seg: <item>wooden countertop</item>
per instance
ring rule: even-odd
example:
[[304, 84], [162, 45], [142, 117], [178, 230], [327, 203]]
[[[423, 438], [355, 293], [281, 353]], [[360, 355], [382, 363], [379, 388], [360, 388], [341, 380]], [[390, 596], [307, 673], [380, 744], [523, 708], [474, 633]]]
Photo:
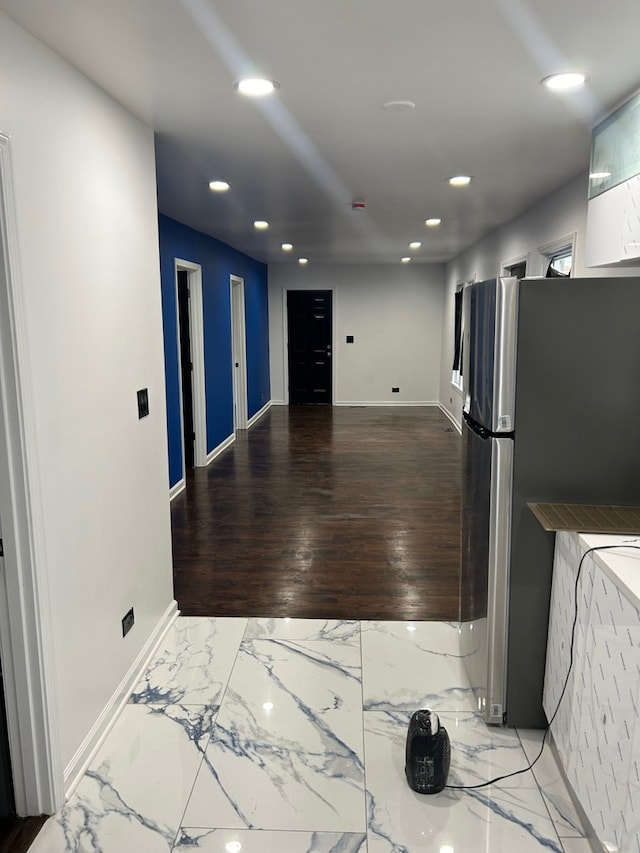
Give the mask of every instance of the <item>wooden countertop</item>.
[[558, 503], [527, 503], [529, 507], [545, 530], [550, 531], [575, 531], [585, 533], [624, 534], [640, 534], [640, 506], [587, 505]]

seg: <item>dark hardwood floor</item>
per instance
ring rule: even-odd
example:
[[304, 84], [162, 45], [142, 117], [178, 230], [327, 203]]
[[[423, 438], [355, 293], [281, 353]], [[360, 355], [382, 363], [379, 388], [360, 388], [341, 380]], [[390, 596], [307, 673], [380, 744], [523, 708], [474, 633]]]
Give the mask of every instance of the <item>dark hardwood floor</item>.
[[16, 818], [0, 819], [0, 853], [26, 853], [33, 842], [43, 824], [47, 818], [43, 816], [20, 819]]
[[175, 595], [183, 615], [248, 616], [406, 620], [458, 620], [459, 609], [461, 438], [438, 408], [341, 408], [343, 407], [273, 407], [249, 432], [240, 432], [235, 443], [207, 468], [189, 472], [186, 490], [172, 502]]

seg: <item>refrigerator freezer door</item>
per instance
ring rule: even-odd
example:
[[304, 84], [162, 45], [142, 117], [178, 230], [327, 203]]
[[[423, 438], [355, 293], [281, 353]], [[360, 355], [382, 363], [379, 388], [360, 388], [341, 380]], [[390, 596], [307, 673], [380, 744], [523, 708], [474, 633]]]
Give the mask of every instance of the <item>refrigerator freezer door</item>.
[[490, 723], [503, 724], [506, 708], [506, 683], [509, 573], [512, 512], [512, 488], [514, 443], [512, 439], [492, 438], [491, 492], [489, 544], [487, 618], [487, 686], [486, 705], [484, 709], [485, 720]]
[[469, 355], [468, 397], [465, 410], [473, 420], [493, 433], [499, 434], [512, 432], [514, 428], [514, 415], [518, 284], [517, 278], [499, 278], [473, 284], [470, 288], [469, 303], [469, 323], [465, 335], [465, 342]]
[[479, 703], [478, 710], [482, 709], [482, 701], [486, 696], [487, 661], [486, 656], [487, 587], [488, 576], [491, 470], [491, 439], [482, 434], [465, 420], [462, 427], [463, 478], [461, 516], [460, 632], [460, 650], [470, 684]]
[[486, 437], [466, 424], [463, 428], [463, 449], [464, 481], [462, 501], [461, 634], [461, 653], [478, 708], [488, 723], [500, 725], [504, 722], [508, 585], [511, 529], [511, 499], [513, 456], [513, 439]]

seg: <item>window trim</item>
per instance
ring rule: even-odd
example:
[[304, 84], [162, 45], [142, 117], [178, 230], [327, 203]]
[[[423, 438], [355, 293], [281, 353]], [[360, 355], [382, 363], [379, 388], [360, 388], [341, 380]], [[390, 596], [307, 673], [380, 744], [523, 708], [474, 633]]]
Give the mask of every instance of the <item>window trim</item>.
[[526, 274], [528, 277], [531, 273], [531, 251], [524, 254], [518, 255], [501, 262], [502, 276], [510, 276], [512, 267], [525, 263], [526, 267]]
[[575, 266], [577, 231], [569, 235], [538, 247], [538, 251], [540, 260], [540, 275], [545, 278], [548, 266], [552, 259], [565, 251], [572, 253], [572, 269], [569, 277], [573, 277]]

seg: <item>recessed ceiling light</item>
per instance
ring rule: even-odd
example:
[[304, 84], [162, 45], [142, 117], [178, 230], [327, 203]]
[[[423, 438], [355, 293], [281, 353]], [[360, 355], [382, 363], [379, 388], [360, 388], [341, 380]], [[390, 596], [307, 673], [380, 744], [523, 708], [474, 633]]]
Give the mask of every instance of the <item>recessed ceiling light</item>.
[[219, 180], [214, 180], [209, 182], [209, 187], [212, 191], [219, 192], [226, 192], [230, 187], [229, 183], [225, 181]]
[[234, 85], [240, 93], [250, 96], [263, 96], [271, 93], [280, 86], [276, 81], [265, 78], [257, 77], [248, 77], [236, 81]]
[[382, 109], [389, 112], [404, 112], [413, 110], [416, 106], [415, 102], [408, 100], [392, 100], [382, 104]]
[[410, 248], [415, 250], [420, 248], [422, 244], [418, 241], [414, 241], [408, 244]]
[[553, 91], [565, 91], [576, 88], [582, 85], [586, 82], [587, 76], [584, 72], [564, 72], [550, 75], [542, 79], [541, 83]]
[[611, 177], [612, 172], [606, 171], [595, 171], [589, 174], [589, 179], [594, 180], [605, 179]]
[[459, 176], [454, 176], [449, 179], [449, 184], [456, 187], [468, 185], [471, 181], [471, 177], [466, 175], [457, 175]]
[[293, 244], [291, 243], [282, 243], [281, 247], [283, 251], [291, 251], [293, 248]]
[[425, 221], [425, 225], [429, 227], [435, 227], [439, 225], [440, 225], [442, 220], [439, 218], [430, 218], [426, 220]]
[[308, 263], [308, 259], [302, 257], [298, 259], [298, 263], [302, 265], [304, 265]]
[[401, 262], [407, 264], [405, 263], [409, 263], [411, 260], [411, 258], [409, 257], [403, 257], [402, 259], [401, 257]]
[[268, 229], [269, 225], [267, 221], [259, 220], [257, 220], [253, 222], [254, 226], [257, 230], [264, 230]]

